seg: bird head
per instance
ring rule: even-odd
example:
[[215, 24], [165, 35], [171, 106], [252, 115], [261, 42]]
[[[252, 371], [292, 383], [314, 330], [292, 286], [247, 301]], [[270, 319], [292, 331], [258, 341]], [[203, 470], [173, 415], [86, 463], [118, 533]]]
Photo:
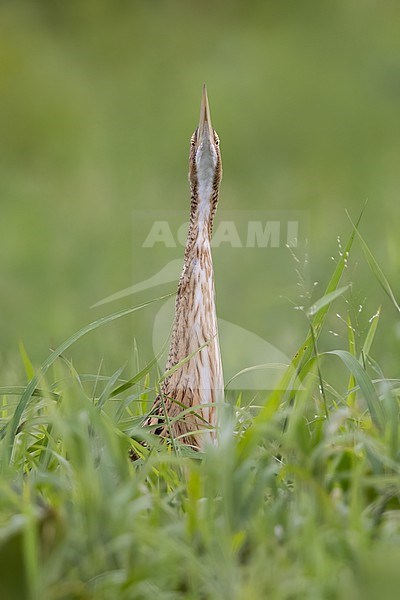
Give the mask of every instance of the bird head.
[[218, 189], [222, 174], [222, 168], [219, 138], [212, 126], [206, 86], [204, 83], [201, 104], [199, 124], [191, 138], [191, 143], [189, 163], [189, 179], [191, 186], [196, 188], [199, 196], [199, 201], [209, 202]]

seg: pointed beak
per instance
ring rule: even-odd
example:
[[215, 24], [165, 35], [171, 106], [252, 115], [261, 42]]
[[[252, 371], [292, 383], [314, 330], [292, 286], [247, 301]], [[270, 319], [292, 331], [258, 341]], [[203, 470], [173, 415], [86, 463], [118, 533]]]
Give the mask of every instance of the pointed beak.
[[200, 146], [203, 142], [207, 140], [211, 143], [214, 143], [214, 138], [212, 125], [211, 120], [209, 104], [208, 99], [206, 86], [204, 83], [203, 88], [200, 113], [200, 117], [198, 129], [197, 145]]

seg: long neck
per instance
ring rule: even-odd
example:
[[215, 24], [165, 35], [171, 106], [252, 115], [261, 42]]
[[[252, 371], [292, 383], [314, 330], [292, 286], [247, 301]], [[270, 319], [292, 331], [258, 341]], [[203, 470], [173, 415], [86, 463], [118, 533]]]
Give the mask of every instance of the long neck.
[[203, 241], [203, 236], [208, 238], [208, 242], [211, 242], [213, 223], [218, 202], [219, 190], [219, 183], [215, 179], [212, 183], [202, 182], [197, 179], [191, 186], [191, 197], [190, 218], [189, 227], [185, 250], [185, 261], [188, 254], [191, 253], [199, 240], [199, 235]]
[[208, 190], [196, 181], [191, 187], [191, 209], [189, 227], [185, 250], [183, 268], [179, 283], [176, 300], [175, 318], [167, 367], [177, 363], [196, 350], [204, 344], [217, 345], [219, 361], [219, 348], [217, 332], [217, 321], [215, 303], [214, 278], [211, 250], [211, 239], [213, 222], [217, 206], [219, 189], [218, 183], [213, 183]]

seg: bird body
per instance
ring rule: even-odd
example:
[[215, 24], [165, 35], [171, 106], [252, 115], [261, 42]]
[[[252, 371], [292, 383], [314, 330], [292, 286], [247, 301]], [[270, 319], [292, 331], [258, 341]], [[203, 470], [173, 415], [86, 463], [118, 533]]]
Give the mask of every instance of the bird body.
[[207, 442], [215, 442], [217, 438], [218, 404], [223, 400], [224, 388], [222, 365], [219, 344], [215, 299], [214, 278], [211, 248], [212, 227], [217, 206], [222, 170], [218, 136], [212, 128], [207, 93], [204, 85], [201, 107], [200, 122], [191, 139], [189, 163], [189, 179], [191, 191], [190, 221], [184, 256], [184, 264], [177, 291], [174, 322], [166, 372], [172, 371], [162, 382], [160, 393], [156, 399], [147, 424], [154, 427], [156, 433], [166, 437], [172, 436], [197, 449], [202, 449]]

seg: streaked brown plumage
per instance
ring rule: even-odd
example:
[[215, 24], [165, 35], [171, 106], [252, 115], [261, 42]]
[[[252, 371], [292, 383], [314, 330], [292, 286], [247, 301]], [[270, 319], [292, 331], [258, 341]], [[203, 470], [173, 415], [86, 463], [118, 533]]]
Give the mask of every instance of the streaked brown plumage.
[[202, 449], [207, 441], [215, 442], [217, 438], [217, 404], [222, 401], [224, 385], [218, 335], [215, 300], [213, 266], [210, 246], [214, 216], [217, 207], [222, 168], [218, 136], [212, 127], [206, 88], [204, 84], [199, 124], [191, 139], [189, 162], [189, 178], [191, 194], [190, 221], [184, 256], [184, 264], [178, 287], [175, 309], [175, 316], [169, 354], [166, 366], [166, 372], [189, 356], [191, 357], [162, 382], [160, 394], [156, 399], [147, 422], [153, 432], [166, 437], [172, 436], [197, 449]]

